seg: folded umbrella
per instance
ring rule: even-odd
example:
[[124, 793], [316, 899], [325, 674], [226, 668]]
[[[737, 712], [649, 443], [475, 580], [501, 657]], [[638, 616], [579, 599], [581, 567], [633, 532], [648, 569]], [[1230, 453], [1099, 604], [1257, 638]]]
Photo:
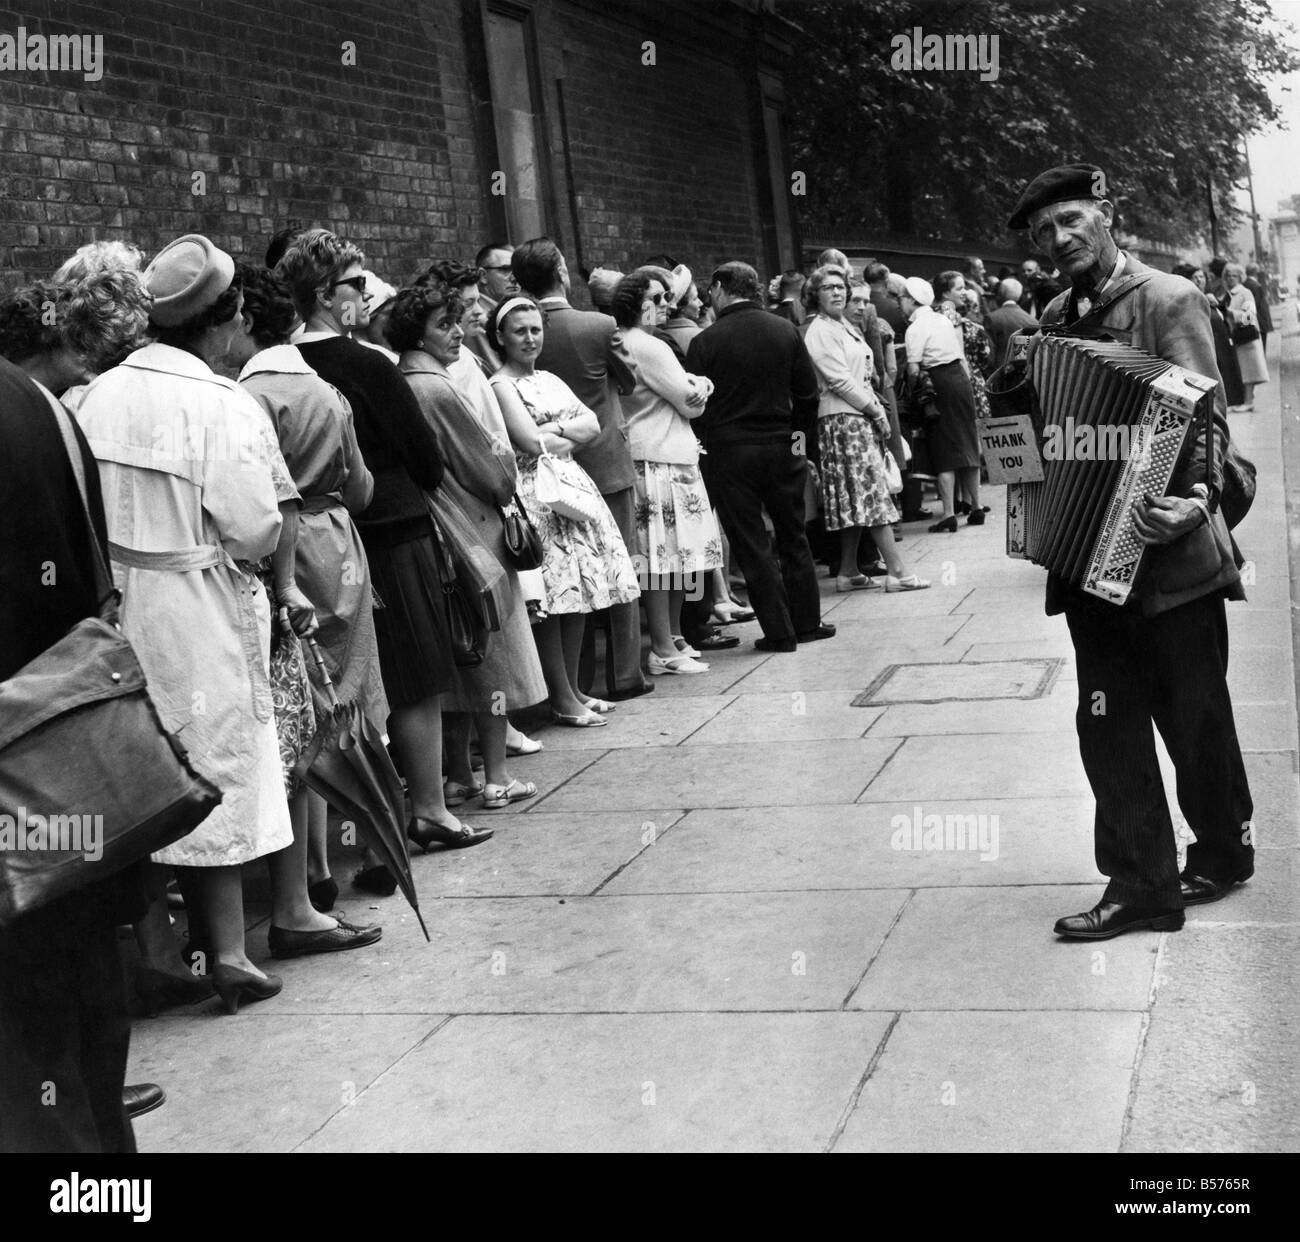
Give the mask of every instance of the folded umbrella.
[[364, 839], [382, 858], [417, 917], [428, 942], [430, 938], [419, 908], [411, 869], [405, 830], [405, 797], [402, 784], [380, 735], [354, 702], [340, 702], [320, 648], [314, 639], [307, 637], [307, 643], [322, 680], [330, 706], [327, 713], [319, 713], [317, 733], [295, 767], [295, 773], [337, 811], [355, 823]]

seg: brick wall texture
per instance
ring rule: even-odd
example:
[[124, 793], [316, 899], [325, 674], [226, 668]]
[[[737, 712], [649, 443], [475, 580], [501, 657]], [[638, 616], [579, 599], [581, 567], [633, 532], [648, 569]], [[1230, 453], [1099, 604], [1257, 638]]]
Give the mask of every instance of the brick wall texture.
[[[458, 0], [388, 1], [196, 0], [70, 0], [15, 10], [0, 0], [0, 34], [103, 35], [103, 77], [89, 83], [77, 72], [0, 71], [0, 288], [49, 273], [80, 244], [95, 238], [128, 238], [150, 254], [179, 233], [202, 232], [233, 254], [260, 260], [271, 234], [290, 220], [325, 224], [362, 246], [373, 269], [398, 284], [434, 255], [468, 258], [494, 234], [485, 153], [476, 141], [465, 20], [481, 21], [481, 11]], [[532, 7], [540, 123], [551, 166], [551, 230], [569, 251], [580, 240], [584, 262], [625, 265], [664, 249], [700, 269], [726, 257], [762, 262], [760, 149], [747, 104], [747, 52], [718, 34], [717, 22], [744, 20], [725, 0], [538, 0]], [[655, 65], [641, 64], [646, 40], [655, 42]], [[562, 79], [568, 131], [560, 123], [558, 79]], [[700, 11], [712, 9], [712, 25], [700, 25]]]

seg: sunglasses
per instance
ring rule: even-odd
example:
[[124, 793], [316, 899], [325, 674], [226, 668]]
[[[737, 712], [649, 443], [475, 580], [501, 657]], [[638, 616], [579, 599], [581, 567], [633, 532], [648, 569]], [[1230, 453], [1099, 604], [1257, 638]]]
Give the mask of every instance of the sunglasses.
[[355, 277], [341, 279], [331, 283], [329, 287], [331, 291], [342, 285], [352, 286], [359, 295], [364, 295], [366, 287], [366, 278], [363, 274]]
[[654, 305], [658, 306], [663, 304], [665, 300], [665, 295], [661, 293], [651, 295], [647, 295], [647, 300], [651, 301]]

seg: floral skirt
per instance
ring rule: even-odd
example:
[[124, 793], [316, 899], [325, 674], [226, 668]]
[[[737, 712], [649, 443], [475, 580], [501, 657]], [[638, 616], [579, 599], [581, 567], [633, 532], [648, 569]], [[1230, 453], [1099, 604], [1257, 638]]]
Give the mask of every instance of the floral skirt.
[[868, 528], [888, 525], [898, 520], [899, 514], [887, 487], [883, 456], [870, 420], [859, 414], [842, 412], [823, 415], [817, 422], [824, 523], [827, 530], [837, 530], [855, 526]]
[[267, 592], [272, 614], [272, 639], [269, 666], [273, 711], [286, 796], [292, 798], [301, 784], [293, 775], [293, 768], [315, 736], [317, 723], [310, 683], [306, 666], [304, 644], [296, 635], [285, 633], [281, 627], [273, 578], [268, 570], [258, 573]]
[[655, 579], [666, 577], [679, 579], [683, 576], [720, 567], [723, 562], [721, 538], [715, 517], [697, 465], [635, 461], [636, 474], [635, 484], [637, 537], [636, 569], [643, 589], [656, 589]]

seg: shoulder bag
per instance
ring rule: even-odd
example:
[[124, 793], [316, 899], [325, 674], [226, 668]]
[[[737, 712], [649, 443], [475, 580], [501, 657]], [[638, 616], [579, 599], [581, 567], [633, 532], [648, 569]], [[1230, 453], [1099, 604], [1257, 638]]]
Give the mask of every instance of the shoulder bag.
[[509, 505], [501, 510], [504, 539], [508, 558], [517, 571], [540, 570], [544, 559], [544, 551], [541, 539], [516, 492]]
[[535, 494], [538, 501], [546, 505], [556, 514], [575, 522], [592, 522], [598, 517], [605, 502], [590, 477], [571, 459], [557, 457], [547, 451], [538, 456]]
[[86, 618], [0, 686], [0, 926], [113, 874], [178, 840], [194, 829], [221, 801], [222, 793], [191, 766], [186, 750], [164, 724], [149, 694], [143, 669], [118, 624], [118, 596], [91, 516], [82, 455], [67, 412], [49, 397], [74, 472], [92, 552], [98, 615]]

